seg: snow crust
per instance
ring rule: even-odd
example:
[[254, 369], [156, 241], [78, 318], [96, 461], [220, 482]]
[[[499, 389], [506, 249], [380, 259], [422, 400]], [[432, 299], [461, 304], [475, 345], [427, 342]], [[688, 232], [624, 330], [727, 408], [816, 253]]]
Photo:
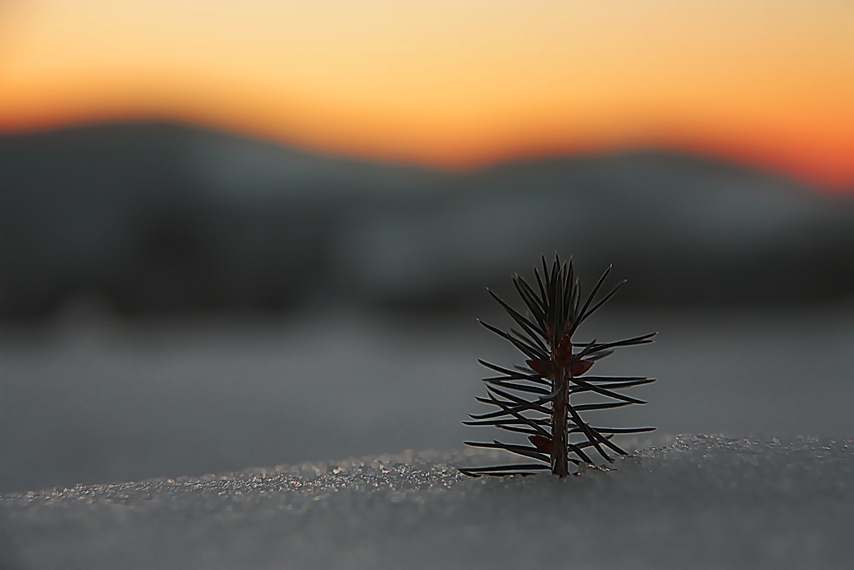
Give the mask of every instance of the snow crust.
[[854, 555], [854, 440], [791, 439], [735, 439], [716, 436], [679, 436], [666, 445], [639, 450], [609, 470], [587, 469], [562, 481], [548, 474], [473, 479], [462, 475], [453, 466], [506, 461], [506, 457], [484, 452], [415, 453], [315, 464], [286, 465], [243, 472], [68, 488], [6, 495], [0, 498], [1, 568], [341, 568], [657, 568], [849, 568]]

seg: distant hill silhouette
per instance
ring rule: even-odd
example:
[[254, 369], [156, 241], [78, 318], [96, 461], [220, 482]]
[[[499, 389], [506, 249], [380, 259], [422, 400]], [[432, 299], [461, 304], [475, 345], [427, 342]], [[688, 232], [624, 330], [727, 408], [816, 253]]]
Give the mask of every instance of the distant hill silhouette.
[[611, 262], [617, 275], [633, 282], [620, 294], [624, 301], [666, 303], [741, 303], [815, 301], [854, 295], [854, 200], [821, 195], [785, 179], [730, 164], [687, 155], [648, 151], [506, 163], [463, 174], [320, 155], [218, 131], [166, 123], [123, 123], [0, 136], [0, 317], [44, 316], [77, 294], [98, 295], [120, 313], [138, 314], [235, 309], [283, 309], [303, 304], [356, 303], [379, 307], [425, 308], [448, 307], [484, 299], [483, 286], [506, 291], [511, 271], [528, 271], [541, 252], [574, 254], [588, 282]]

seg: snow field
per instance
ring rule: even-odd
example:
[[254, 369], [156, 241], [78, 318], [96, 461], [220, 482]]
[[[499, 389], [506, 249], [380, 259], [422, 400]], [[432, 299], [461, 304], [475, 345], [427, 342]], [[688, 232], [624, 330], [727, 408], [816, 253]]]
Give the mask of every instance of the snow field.
[[785, 440], [696, 435], [678, 437], [664, 446], [639, 450], [609, 470], [587, 469], [562, 481], [548, 474], [474, 479], [461, 475], [453, 466], [506, 461], [495, 454], [477, 452], [443, 453], [427, 452], [250, 470], [243, 472], [69, 488], [6, 495], [0, 500], [5, 542], [0, 542], [0, 568], [253, 568], [535, 568], [849, 568], [854, 551], [850, 537], [854, 524], [854, 440], [799, 438]]

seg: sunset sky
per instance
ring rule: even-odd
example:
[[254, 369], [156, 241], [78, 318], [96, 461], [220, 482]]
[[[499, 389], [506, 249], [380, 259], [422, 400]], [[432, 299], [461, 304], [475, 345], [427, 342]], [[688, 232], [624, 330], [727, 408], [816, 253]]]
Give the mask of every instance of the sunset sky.
[[177, 120], [233, 130], [316, 150], [449, 167], [470, 167], [507, 158], [654, 146], [713, 155], [782, 172], [831, 190], [854, 189], [854, 3], [850, 0], [527, 0], [434, 0], [428, 1], [354, 0], [0, 0], [0, 133], [95, 121], [142, 118]]

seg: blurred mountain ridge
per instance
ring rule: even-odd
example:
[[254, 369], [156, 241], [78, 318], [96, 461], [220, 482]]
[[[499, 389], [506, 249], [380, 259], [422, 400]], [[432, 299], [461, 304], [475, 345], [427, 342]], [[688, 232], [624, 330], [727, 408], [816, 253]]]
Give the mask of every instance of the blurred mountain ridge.
[[467, 172], [449, 172], [413, 166], [328, 156], [219, 131], [171, 123], [139, 122], [105, 124], [0, 136], [0, 317], [46, 316], [75, 295], [97, 295], [122, 314], [140, 314], [239, 309], [261, 310], [343, 303], [411, 309], [450, 308], [484, 300], [483, 286], [506, 292], [511, 271], [527, 271], [543, 252], [575, 255], [586, 283], [613, 262], [616, 276], [633, 281], [619, 296], [626, 302], [696, 304], [821, 301], [854, 295], [854, 198], [824, 195], [782, 177], [702, 157], [651, 150], [509, 162]]

